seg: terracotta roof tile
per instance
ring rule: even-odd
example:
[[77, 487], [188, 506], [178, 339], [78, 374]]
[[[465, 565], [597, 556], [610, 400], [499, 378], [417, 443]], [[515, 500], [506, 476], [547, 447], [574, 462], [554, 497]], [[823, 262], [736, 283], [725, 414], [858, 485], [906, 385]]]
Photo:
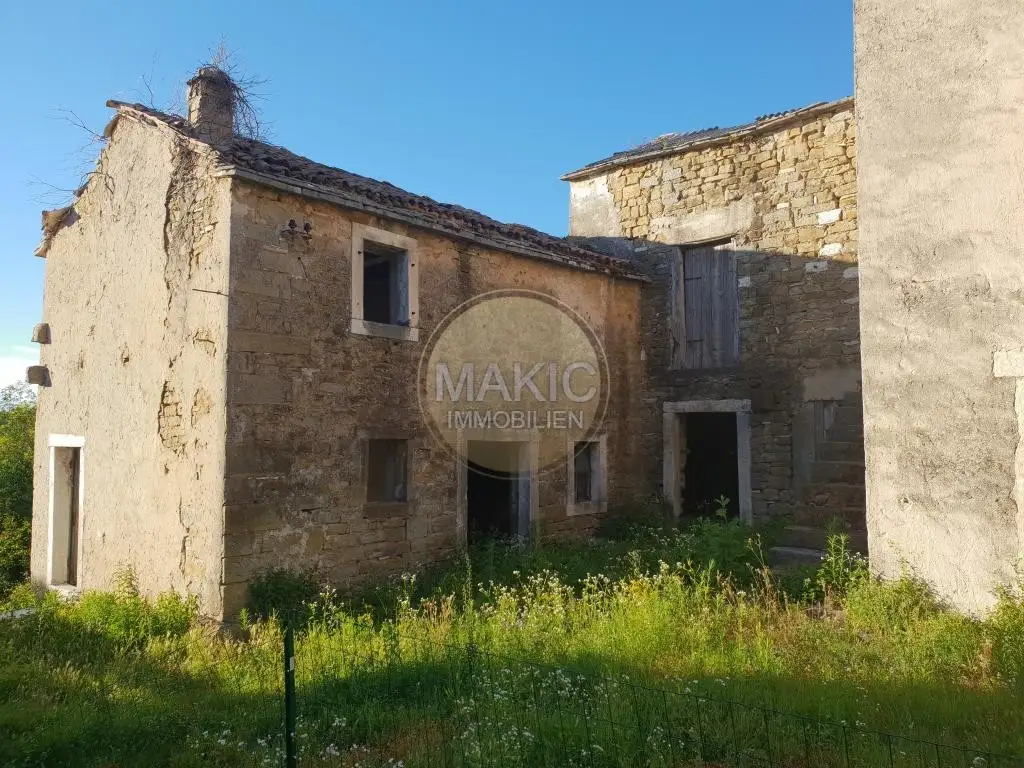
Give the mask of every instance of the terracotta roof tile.
[[[232, 167], [275, 180], [313, 187], [353, 202], [390, 212], [415, 225], [478, 241], [501, 250], [525, 251], [568, 266], [626, 276], [632, 273], [629, 263], [580, 246], [567, 239], [556, 237], [522, 225], [502, 223], [481, 213], [458, 205], [442, 203], [427, 197], [411, 193], [387, 182], [372, 179], [319, 163], [280, 147], [265, 142], [236, 137], [228, 148], [215, 148], [222, 160]], [[109, 100], [108, 106], [118, 109], [132, 111], [156, 120], [195, 139], [190, 123], [185, 118], [137, 104]]]

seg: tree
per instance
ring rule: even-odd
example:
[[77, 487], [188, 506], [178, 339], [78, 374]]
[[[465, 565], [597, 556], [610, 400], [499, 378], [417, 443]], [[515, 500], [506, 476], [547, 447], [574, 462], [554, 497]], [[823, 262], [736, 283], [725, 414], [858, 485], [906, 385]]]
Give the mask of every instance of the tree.
[[0, 389], [0, 599], [5, 598], [10, 589], [27, 578], [28, 574], [31, 521], [35, 411], [35, 396], [27, 384], [16, 384]]
[[5, 387], [0, 388], [0, 413], [5, 413], [19, 406], [26, 405], [34, 405], [36, 401], [36, 396], [31, 386], [25, 382], [19, 382]]

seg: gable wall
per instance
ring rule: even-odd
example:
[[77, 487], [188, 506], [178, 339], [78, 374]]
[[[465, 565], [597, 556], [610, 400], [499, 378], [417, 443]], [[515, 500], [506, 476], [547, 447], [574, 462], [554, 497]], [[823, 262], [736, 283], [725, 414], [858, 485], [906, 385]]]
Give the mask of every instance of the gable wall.
[[198, 596], [206, 613], [216, 615], [220, 609], [221, 508], [223, 503], [224, 407], [228, 215], [227, 182], [209, 180], [205, 160], [167, 132], [121, 117], [71, 217], [55, 235], [46, 258], [42, 320], [50, 325], [52, 341], [41, 346], [41, 362], [50, 370], [51, 386], [39, 388], [31, 572], [34, 583], [46, 583], [49, 515], [49, 438], [51, 434], [83, 436], [84, 507], [81, 522], [80, 587], [109, 588], [121, 567], [133, 568], [142, 589], [150, 595], [169, 589]]

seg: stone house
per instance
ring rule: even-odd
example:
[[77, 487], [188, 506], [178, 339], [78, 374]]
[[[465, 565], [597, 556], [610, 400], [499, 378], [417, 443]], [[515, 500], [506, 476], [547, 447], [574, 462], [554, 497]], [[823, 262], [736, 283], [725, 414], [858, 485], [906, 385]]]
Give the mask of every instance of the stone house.
[[648, 434], [644, 454], [662, 456], [663, 486], [677, 513], [723, 493], [744, 519], [762, 521], [773, 516], [790, 517], [785, 541], [794, 556], [822, 547], [826, 527], [837, 522], [849, 530], [856, 546], [866, 551], [858, 309], [856, 131], [852, 98], [760, 118], [749, 125], [665, 136], [565, 175], [571, 189], [571, 234], [601, 245], [630, 244], [618, 251], [652, 281], [643, 290], [642, 306], [649, 393], [663, 423], [661, 434]]
[[[863, 528], [863, 479], [857, 315], [855, 129], [850, 99], [764, 118], [744, 127], [665, 137], [567, 175], [571, 191], [571, 237], [557, 238], [308, 160], [279, 147], [234, 135], [232, 83], [218, 70], [203, 69], [190, 81], [188, 118], [118, 101], [99, 163], [71, 206], [44, 214], [44, 238], [36, 254], [46, 258], [40, 365], [29, 370], [39, 390], [31, 571], [36, 584], [67, 589], [107, 587], [119, 567], [130, 566], [148, 594], [171, 588], [199, 596], [205, 613], [224, 618], [242, 607], [250, 578], [272, 567], [317, 568], [326, 578], [348, 585], [456, 552], [477, 530], [518, 535], [588, 535], [612, 507], [664, 495], [677, 514], [702, 514], [719, 495], [747, 522], [793, 515], [789, 543], [800, 553], [814, 548], [834, 516], [859, 533]], [[533, 422], [502, 427], [434, 418], [433, 402], [461, 393], [555, 401], [556, 387], [577, 404], [573, 373], [594, 374], [601, 390], [585, 428], [554, 433]], [[473, 379], [497, 346], [546, 360], [572, 352], [574, 363], [550, 372], [550, 391], [515, 367], [514, 397], [496, 370]], [[463, 350], [484, 333], [488, 344], [446, 380], [432, 350]], [[492, 315], [464, 315], [492, 295], [504, 301]], [[526, 314], [507, 311], [512, 299], [536, 302]]]
[[146, 593], [171, 588], [199, 596], [205, 613], [225, 617], [241, 608], [250, 575], [272, 567], [315, 568], [344, 584], [441, 557], [464, 544], [479, 503], [498, 504], [432, 436], [417, 405], [417, 368], [426, 338], [462, 301], [496, 289], [543, 288], [592, 328], [612, 370], [602, 428], [588, 445], [585, 490], [567, 464], [535, 475], [527, 437], [512, 469], [522, 482], [504, 532], [566, 534], [591, 530], [606, 507], [643, 495], [640, 415], [631, 408], [646, 390], [639, 320], [640, 285], [630, 265], [567, 241], [309, 161], [280, 148], [233, 135], [230, 85], [218, 71], [203, 70], [190, 82], [189, 119], [118, 101], [97, 168], [70, 207], [46, 214], [40, 255], [46, 259], [40, 367], [29, 372], [40, 381], [31, 572], [35, 583], [70, 588], [107, 587], [119, 566], [132, 566]]

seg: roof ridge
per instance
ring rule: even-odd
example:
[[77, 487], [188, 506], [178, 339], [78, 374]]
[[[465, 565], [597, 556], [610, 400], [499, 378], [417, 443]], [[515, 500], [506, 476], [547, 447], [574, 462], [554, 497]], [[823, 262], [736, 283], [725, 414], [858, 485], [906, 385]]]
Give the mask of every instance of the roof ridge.
[[[680, 152], [747, 133], [755, 133], [777, 127], [776, 123], [787, 121], [855, 102], [852, 95], [835, 100], [816, 102], [806, 106], [759, 116], [750, 122], [725, 128], [716, 127], [665, 134], [629, 149], [620, 151], [562, 175], [562, 180], [571, 181], [584, 178], [601, 170], [608, 170], [619, 166]], [[660, 141], [663, 146], [657, 146]]]

